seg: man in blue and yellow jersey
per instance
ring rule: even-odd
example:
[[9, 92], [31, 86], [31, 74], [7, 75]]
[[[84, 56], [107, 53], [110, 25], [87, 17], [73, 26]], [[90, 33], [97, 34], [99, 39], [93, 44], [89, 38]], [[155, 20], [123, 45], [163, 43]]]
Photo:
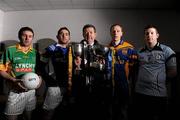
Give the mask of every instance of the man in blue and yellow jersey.
[[123, 34], [123, 30], [121, 25], [117, 24], [115, 24], [111, 26], [110, 31], [112, 39], [111, 43], [110, 44], [111, 53], [109, 61], [109, 69], [111, 74], [110, 75], [112, 80], [113, 88], [113, 92], [112, 112], [112, 119], [115, 120], [127, 120], [127, 113], [129, 101], [130, 89], [129, 90], [130, 76], [131, 70], [133, 63], [134, 59], [136, 59], [137, 58], [136, 53], [133, 46], [127, 42], [125, 42], [122, 38]]
[[32, 42], [34, 37], [34, 33], [32, 29], [28, 27], [22, 27], [19, 31], [18, 35], [20, 42], [17, 44], [13, 46], [8, 47], [3, 54], [1, 59], [0, 62], [0, 74], [6, 81], [8, 84], [9, 82], [8, 87], [10, 87], [9, 95], [8, 96], [8, 100], [6, 104], [5, 111], [5, 116], [6, 114], [8, 120], [17, 120], [19, 115], [23, 113], [25, 110], [27, 120], [31, 120], [31, 111], [35, 109], [36, 103], [35, 90], [26, 90], [28, 89], [23, 86], [22, 81], [20, 81], [21, 77], [26, 73], [30, 72], [34, 72], [36, 71], [37, 55], [36, 50], [32, 48]]

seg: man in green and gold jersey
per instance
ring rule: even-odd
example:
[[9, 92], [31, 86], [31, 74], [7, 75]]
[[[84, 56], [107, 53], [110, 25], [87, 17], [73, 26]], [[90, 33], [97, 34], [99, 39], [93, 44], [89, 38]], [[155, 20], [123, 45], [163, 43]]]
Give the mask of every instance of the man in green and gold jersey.
[[35, 49], [32, 46], [32, 42], [34, 37], [34, 33], [32, 29], [28, 27], [22, 27], [19, 31], [18, 35], [20, 42], [17, 44], [13, 46], [8, 47], [3, 54], [0, 60], [0, 74], [5, 80], [8, 84], [9, 90], [8, 100], [6, 104], [5, 110], [4, 112], [8, 120], [17, 120], [19, 115], [23, 113], [25, 110], [25, 118], [28, 120], [32, 119], [31, 118], [31, 111], [35, 109], [36, 103], [35, 90], [29, 90], [23, 86], [22, 81], [20, 80], [23, 75], [29, 72], [36, 72], [37, 57], [37, 53]]

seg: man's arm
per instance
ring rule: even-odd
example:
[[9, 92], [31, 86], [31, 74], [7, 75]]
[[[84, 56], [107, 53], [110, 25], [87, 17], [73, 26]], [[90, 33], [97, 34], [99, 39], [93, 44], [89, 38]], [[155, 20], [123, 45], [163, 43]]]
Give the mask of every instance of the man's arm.
[[0, 70], [0, 74], [3, 78], [14, 82], [18, 81], [18, 80], [10, 75], [5, 71]]
[[172, 78], [176, 77], [177, 74], [177, 70], [176, 57], [174, 56], [169, 59], [168, 60], [166, 63], [166, 70], [167, 78], [170, 79], [174, 79]]

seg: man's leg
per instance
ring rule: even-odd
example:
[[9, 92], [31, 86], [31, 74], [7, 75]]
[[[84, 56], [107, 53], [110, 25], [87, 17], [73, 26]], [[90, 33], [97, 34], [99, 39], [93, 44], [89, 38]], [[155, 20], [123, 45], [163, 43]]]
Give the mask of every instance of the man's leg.
[[18, 119], [18, 115], [6, 115], [6, 120], [17, 120]]
[[32, 111], [26, 111], [25, 110], [24, 115], [25, 120], [32, 120]]

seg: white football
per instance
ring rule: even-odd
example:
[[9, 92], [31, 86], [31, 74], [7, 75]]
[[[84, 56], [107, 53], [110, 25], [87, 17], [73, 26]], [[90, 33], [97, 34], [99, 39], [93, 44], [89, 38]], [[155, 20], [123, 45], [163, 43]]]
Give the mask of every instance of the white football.
[[41, 81], [39, 77], [36, 73], [30, 72], [31, 73], [27, 73], [22, 76], [22, 81], [25, 87], [29, 89], [34, 89], [38, 88], [41, 83]]

